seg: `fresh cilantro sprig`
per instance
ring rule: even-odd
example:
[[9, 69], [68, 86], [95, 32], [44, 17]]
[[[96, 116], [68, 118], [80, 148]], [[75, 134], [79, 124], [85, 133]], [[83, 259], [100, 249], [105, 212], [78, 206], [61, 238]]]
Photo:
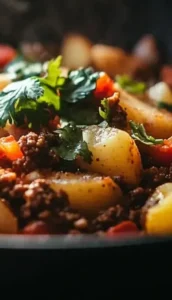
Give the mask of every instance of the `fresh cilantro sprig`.
[[57, 112], [60, 110], [60, 96], [57, 91], [57, 87], [61, 87], [65, 83], [65, 78], [61, 77], [60, 62], [61, 64], [61, 57], [57, 57], [57, 59], [50, 61], [48, 65], [47, 71], [44, 77], [31, 77], [24, 80], [17, 81], [10, 84], [0, 93], [0, 127], [4, 127], [8, 121], [12, 123], [23, 125], [29, 124], [32, 129], [35, 125], [39, 126], [48, 124], [50, 114], [49, 113], [50, 110]]
[[101, 100], [101, 107], [99, 107], [99, 113], [102, 118], [106, 121], [108, 122], [110, 118], [110, 110], [111, 112], [108, 99], [104, 98], [105, 99]]
[[62, 101], [64, 101], [68, 103], [76, 103], [82, 100], [84, 100], [88, 98], [96, 88], [96, 82], [99, 77], [99, 72], [93, 72], [93, 68], [89, 68], [83, 69], [85, 68], [80, 68], [80, 69], [68, 72], [68, 77], [64, 86], [62, 87], [61, 92]]
[[55, 131], [59, 134], [60, 141], [60, 145], [52, 150], [59, 154], [60, 158], [67, 161], [71, 161], [75, 160], [78, 156], [80, 156], [86, 161], [91, 164], [92, 158], [92, 154], [89, 150], [87, 144], [83, 139], [82, 133], [82, 129], [78, 127], [72, 122], [63, 127]]
[[21, 80], [29, 78], [33, 76], [39, 76], [43, 73], [44, 69], [44, 65], [42, 63], [38, 62], [33, 62], [27, 61], [24, 57], [20, 55], [7, 65], [6, 66], [4, 70], [5, 73], [8, 73], [12, 75], [13, 81]]
[[[35, 101], [44, 94], [44, 91], [40, 84], [39, 80], [37, 79], [29, 78], [22, 81], [15, 82], [8, 85], [0, 94], [0, 127], [4, 127], [5, 125], [8, 120], [11, 124], [14, 120], [14, 124], [15, 122], [16, 111], [20, 108], [20, 110], [23, 102], [25, 106], [26, 101], [31, 100], [36, 103]], [[36, 106], [35, 105], [33, 109], [33, 106], [32, 109], [36, 110]]]
[[144, 82], [140, 82], [133, 80], [130, 76], [126, 75], [117, 75], [115, 79], [115, 80], [120, 86], [120, 87], [130, 93], [137, 94], [141, 94], [145, 92], [146, 88], [146, 84]]
[[157, 139], [151, 136], [147, 135], [146, 131], [143, 125], [144, 124], [135, 123], [134, 121], [130, 121], [129, 123], [131, 128], [131, 137], [136, 140], [139, 141], [144, 144], [149, 145], [154, 145], [161, 144], [163, 143], [163, 139]]
[[48, 62], [47, 70], [45, 76], [40, 78], [40, 82], [46, 86], [50, 87], [54, 89], [61, 88], [64, 84], [66, 80], [62, 75], [61, 77], [61, 68], [60, 70], [62, 60], [62, 56], [59, 56], [55, 59], [53, 59]]
[[158, 104], [158, 108], [163, 109], [165, 109], [171, 112], [172, 112], [172, 104], [166, 103], [162, 101], [161, 100]]

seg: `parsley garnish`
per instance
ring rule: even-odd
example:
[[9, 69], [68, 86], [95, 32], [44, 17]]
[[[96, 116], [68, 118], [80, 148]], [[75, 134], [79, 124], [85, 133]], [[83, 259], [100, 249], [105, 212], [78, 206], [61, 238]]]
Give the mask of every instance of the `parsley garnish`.
[[31, 128], [35, 126], [47, 125], [50, 118], [50, 110], [55, 111], [59, 111], [60, 107], [60, 96], [57, 90], [57, 86], [61, 87], [64, 84], [65, 80], [64, 78], [60, 76], [61, 72], [60, 67], [61, 57], [58, 58], [49, 62], [48, 65], [47, 71], [44, 77], [31, 77], [27, 79], [19, 81], [14, 82], [8, 85], [0, 94], [0, 126], [5, 127], [7, 120], [8, 122], [23, 125], [27, 125]]
[[83, 159], [89, 163], [91, 163], [92, 159], [92, 154], [89, 150], [87, 144], [83, 139], [82, 133], [82, 129], [78, 127], [73, 123], [69, 123], [69, 124], [60, 129], [56, 130], [56, 133], [59, 133], [60, 143], [59, 147], [52, 149], [56, 151], [63, 160], [72, 161], [76, 159], [79, 156], [83, 157]]
[[137, 94], [141, 94], [145, 92], [146, 88], [146, 84], [143, 82], [138, 82], [130, 78], [130, 76], [126, 75], [117, 75], [115, 79], [116, 81], [120, 86], [120, 87], [130, 93]]
[[171, 112], [172, 112], [172, 104], [167, 103], [163, 102], [159, 102], [158, 104], [158, 108], [163, 109], [165, 109]]
[[65, 78], [63, 77], [61, 77], [61, 69], [60, 69], [62, 57], [60, 56], [59, 56], [54, 60], [49, 61], [46, 74], [43, 78], [40, 78], [41, 83], [52, 88], [59, 88], [63, 86], [65, 82]]
[[21, 56], [19, 56], [11, 62], [5, 67], [4, 71], [7, 73], [11, 74], [14, 81], [18, 80], [22, 80], [33, 76], [40, 76], [43, 71], [43, 64], [39, 62], [31, 62], [26, 60]]
[[134, 139], [139, 141], [144, 144], [149, 145], [154, 145], [161, 144], [163, 143], [163, 139], [157, 139], [151, 136], [147, 135], [147, 134], [143, 125], [144, 124], [135, 123], [134, 121], [130, 121], [129, 123], [131, 128], [131, 137]]
[[106, 99], [101, 100], [101, 106], [103, 107], [99, 107], [99, 113], [102, 118], [106, 121], [108, 122], [110, 118], [110, 108], [108, 99], [104, 98]]
[[99, 76], [99, 72], [94, 73], [92, 69], [93, 68], [89, 68], [83, 69], [85, 68], [81, 68], [79, 69], [74, 71], [70, 71], [68, 75], [68, 77], [65, 84], [62, 89], [61, 92], [62, 101], [64, 101], [70, 103], [75, 103], [85, 99], [89, 97], [95, 89], [96, 87], [96, 82]]
[[3, 127], [5, 126], [8, 120], [11, 124], [14, 120], [15, 123], [15, 116], [16, 112], [19, 108], [20, 107], [21, 109], [22, 102], [24, 102], [30, 99], [34, 100], [35, 101], [36, 100], [43, 95], [44, 91], [40, 84], [39, 80], [37, 79], [29, 78], [22, 81], [15, 82], [8, 85], [0, 94], [0, 126]]

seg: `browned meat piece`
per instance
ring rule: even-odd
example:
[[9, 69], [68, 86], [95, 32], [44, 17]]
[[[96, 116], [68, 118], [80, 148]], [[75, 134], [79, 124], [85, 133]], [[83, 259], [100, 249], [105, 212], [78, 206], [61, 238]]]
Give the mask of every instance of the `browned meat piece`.
[[54, 166], [58, 165], [59, 159], [58, 155], [55, 153], [51, 151], [51, 146], [56, 146], [58, 143], [58, 138], [55, 134], [45, 133], [36, 134], [36, 133], [31, 132], [26, 135], [21, 137], [18, 142], [22, 151], [24, 155], [24, 157], [13, 162], [13, 170], [20, 174], [21, 173], [27, 173], [38, 168], [46, 167], [50, 168], [52, 166], [56, 167]]
[[116, 207], [111, 207], [106, 210], [102, 212], [93, 220], [92, 225], [94, 229], [94, 231], [104, 231], [108, 229], [108, 228], [117, 224], [124, 220], [127, 220], [128, 218], [128, 211], [123, 207], [119, 205], [114, 206]]

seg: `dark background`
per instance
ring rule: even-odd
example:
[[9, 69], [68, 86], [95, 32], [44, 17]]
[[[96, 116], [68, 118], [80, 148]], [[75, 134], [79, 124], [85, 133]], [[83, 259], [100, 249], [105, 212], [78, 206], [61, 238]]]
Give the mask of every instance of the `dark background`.
[[137, 41], [141, 37], [145, 34], [150, 33], [154, 35], [158, 44], [159, 49], [163, 55], [163, 62], [172, 63], [172, 19], [171, 15], [172, 9], [172, 1], [162, 0], [145, 0], [143, 1], [135, 0], [53, 0], [0, 0], [0, 42], [4, 42], [11, 43], [16, 46], [22, 41], [38, 41], [43, 43], [54, 42], [60, 43], [65, 34], [72, 31], [87, 35], [94, 43], [102, 43], [119, 46], [129, 51]]

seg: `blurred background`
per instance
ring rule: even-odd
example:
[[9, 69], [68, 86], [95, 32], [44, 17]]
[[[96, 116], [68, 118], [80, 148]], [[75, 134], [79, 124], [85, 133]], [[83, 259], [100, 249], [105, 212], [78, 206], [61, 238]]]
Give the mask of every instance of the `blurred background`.
[[137, 78], [147, 79], [155, 81], [160, 78], [172, 85], [172, 70], [171, 66], [172, 60], [172, 20], [171, 16], [172, 6], [172, 1], [162, 0], [146, 0], [142, 1], [130, 0], [51, 0], [47, 1], [43, 0], [0, 0], [0, 44], [8, 44], [16, 48], [24, 54], [27, 59], [34, 60], [44, 61], [59, 54], [63, 54], [63, 64], [65, 67], [72, 68], [91, 65], [97, 69], [105, 70], [112, 76], [125, 73]]

